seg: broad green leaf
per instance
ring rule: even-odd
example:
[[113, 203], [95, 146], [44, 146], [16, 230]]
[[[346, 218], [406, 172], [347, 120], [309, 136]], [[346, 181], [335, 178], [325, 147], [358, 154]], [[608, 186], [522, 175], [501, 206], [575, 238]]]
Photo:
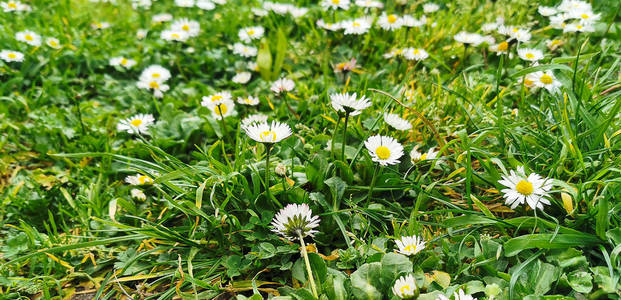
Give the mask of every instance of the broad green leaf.
[[266, 38], [262, 38], [260, 44], [259, 49], [257, 53], [257, 65], [262, 78], [267, 81], [270, 81], [271, 77], [272, 57], [270, 50], [269, 43]]
[[379, 300], [383, 299], [382, 296], [380, 279], [381, 273], [381, 263], [379, 262], [370, 263], [364, 264], [357, 269], [351, 276], [352, 293], [355, 299], [360, 300]]
[[589, 245], [595, 245], [601, 243], [601, 240], [594, 236], [587, 234], [558, 234], [555, 236], [552, 234], [532, 234], [528, 235], [525, 235], [510, 239], [504, 244], [505, 254], [508, 257], [514, 256], [524, 250], [533, 248], [546, 249], [559, 249]]
[[382, 257], [381, 261], [382, 271], [381, 269], [382, 277], [382, 282], [384, 286], [389, 286], [396, 280], [398, 275], [402, 273], [411, 273], [413, 270], [413, 264], [407, 256], [397, 253], [392, 252], [386, 254]]
[[592, 290], [593, 286], [592, 282], [593, 276], [588, 272], [578, 270], [568, 274], [567, 278], [570, 286], [577, 292], [582, 293], [588, 293]]

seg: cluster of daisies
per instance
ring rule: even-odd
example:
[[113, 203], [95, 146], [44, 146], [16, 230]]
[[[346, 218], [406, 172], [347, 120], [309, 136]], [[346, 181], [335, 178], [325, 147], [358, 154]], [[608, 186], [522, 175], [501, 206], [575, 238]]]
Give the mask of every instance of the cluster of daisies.
[[563, 0], [558, 6], [552, 7], [540, 6], [538, 9], [538, 13], [549, 18], [550, 26], [556, 29], [561, 29], [565, 32], [593, 32], [594, 28], [593, 25], [600, 20], [600, 15], [593, 12], [591, 4], [585, 1], [573, 0]]
[[[30, 30], [26, 30], [15, 33], [15, 39], [18, 41], [26, 44], [33, 47], [39, 47], [42, 45], [43, 39], [39, 34]], [[22, 62], [24, 59], [24, 54], [19, 51], [5, 49], [0, 51], [0, 59], [6, 62]], [[51, 37], [47, 37], [45, 40], [45, 44], [49, 47], [53, 49], [60, 49], [62, 46], [57, 38]]]

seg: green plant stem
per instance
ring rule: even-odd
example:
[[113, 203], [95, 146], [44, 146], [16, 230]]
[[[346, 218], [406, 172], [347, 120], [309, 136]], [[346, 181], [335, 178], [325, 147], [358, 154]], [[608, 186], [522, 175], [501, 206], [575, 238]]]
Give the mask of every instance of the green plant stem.
[[343, 162], [346, 162], [345, 153], [346, 135], [347, 126], [348, 122], [348, 118], [350, 113], [347, 111], [346, 110], [345, 117], [344, 126], [343, 130], [343, 134], [341, 154], [341, 158]]
[[226, 125], [223, 114], [222, 113], [220, 106], [222, 104], [220, 104], [216, 106], [220, 115], [221, 119], [222, 130], [223, 136], [223, 141], [226, 141], [228, 135], [228, 131], [226, 127]]
[[367, 197], [367, 199], [365, 207], [368, 208], [370, 204], [370, 202], [375, 184], [376, 182], [377, 174], [380, 167], [380, 165], [378, 164], [376, 164], [375, 168], [373, 173], [372, 180]]
[[504, 54], [500, 56], [499, 63], [496, 74], [496, 110], [497, 126], [499, 130], [499, 140], [501, 149], [505, 149], [504, 130], [504, 121], [502, 116], [503, 112], [503, 104], [501, 100], [500, 89], [499, 87], [502, 75], [502, 71], [504, 62]]
[[341, 120], [341, 116], [339, 115], [336, 123], [335, 128], [332, 134], [331, 146], [330, 151], [331, 156], [334, 158], [334, 142], [336, 133], [338, 129], [338, 125], [339, 125]]
[[302, 255], [304, 259], [307, 271], [309, 281], [314, 298], [318, 298], [318, 294], [316, 288], [314, 280], [310, 263], [308, 258], [308, 254], [306, 249], [306, 245], [303, 239], [302, 233], [298, 230], [298, 238], [299, 238], [302, 249]]
[[265, 177], [265, 182], [266, 194], [267, 198], [272, 200], [273, 201], [277, 204], [277, 207], [282, 207], [282, 206], [276, 199], [271, 196], [270, 189], [269, 181], [270, 177], [269, 178], [270, 163], [270, 159], [271, 149], [273, 145], [268, 143], [265, 143], [266, 151], [266, 156]]

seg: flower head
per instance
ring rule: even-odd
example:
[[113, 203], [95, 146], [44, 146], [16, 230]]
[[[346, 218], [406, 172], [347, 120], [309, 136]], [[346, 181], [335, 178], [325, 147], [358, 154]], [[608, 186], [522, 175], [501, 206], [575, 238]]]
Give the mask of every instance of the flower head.
[[358, 115], [365, 109], [372, 105], [369, 99], [363, 96], [359, 99], [357, 99], [357, 94], [355, 93], [351, 94], [347, 93], [338, 93], [330, 95], [331, 103], [332, 107], [338, 112], [344, 112], [348, 113], [352, 116]]
[[128, 176], [125, 178], [125, 182], [131, 185], [148, 185], [153, 184], [153, 180], [150, 176], [139, 174], [135, 174], [137, 175], [132, 175]]
[[137, 199], [142, 200], [146, 200], [146, 196], [142, 190], [138, 189], [135, 188], [130, 191], [131, 197]]
[[552, 93], [557, 93], [561, 85], [561, 83], [557, 80], [552, 71], [548, 70], [549, 71], [541, 71], [532, 73], [534, 79], [534, 85], [538, 87], [542, 87]]
[[200, 31], [200, 26], [199, 22], [185, 18], [182, 18], [172, 23], [170, 27], [171, 30], [179, 31], [183, 31], [187, 33], [188, 37], [195, 37], [199, 35]]
[[386, 136], [375, 135], [370, 137], [365, 141], [365, 145], [373, 161], [377, 162], [382, 166], [398, 164], [400, 162], [399, 159], [403, 154], [403, 146], [392, 137]]
[[281, 78], [273, 82], [270, 88], [276, 95], [280, 95], [282, 93], [288, 92], [294, 89], [295, 85], [294, 81], [290, 79], [286, 78]]
[[528, 48], [521, 48], [517, 50], [517, 51], [520, 58], [527, 61], [536, 62], [542, 59], [543, 57], [543, 53], [541, 50]]
[[125, 131], [131, 134], [148, 134], [148, 130], [150, 126], [154, 123], [155, 119], [151, 114], [138, 114], [127, 119], [121, 120], [117, 125], [117, 130], [121, 131]]
[[60, 49], [61, 47], [60, 41], [56, 38], [54, 38], [50, 37], [45, 40], [47, 46], [54, 49]]
[[253, 57], [257, 55], [257, 48], [252, 46], [245, 45], [240, 43], [235, 43], [233, 46], [233, 51], [234, 53], [243, 57]]
[[465, 44], [470, 44], [474, 46], [476, 46], [484, 42], [483, 36], [479, 34], [475, 33], [471, 33], [463, 31], [462, 31], [454, 35], [454, 39], [458, 42]]
[[416, 48], [405, 48], [402, 53], [403, 57], [408, 60], [413, 60], [420, 61], [425, 59], [430, 56], [429, 55], [424, 49]]
[[130, 68], [135, 65], [136, 65], [136, 61], [132, 59], [130, 59], [123, 57], [114, 57], [109, 60], [109, 64], [112, 66], [120, 66], [126, 68]]
[[312, 211], [307, 204], [289, 204], [278, 212], [275, 216], [271, 224], [273, 228], [272, 231], [281, 235], [291, 241], [308, 236], [313, 236], [317, 232], [314, 228], [318, 227], [320, 221], [318, 216], [312, 216]]
[[399, 15], [392, 14], [386, 15], [385, 13], [380, 16], [378, 23], [379, 25], [382, 29], [392, 31], [400, 28], [404, 25], [404, 21], [402, 17], [398, 16]]
[[365, 34], [370, 29], [371, 25], [371, 23], [365, 18], [358, 18], [352, 20], [342, 21], [340, 26], [343, 30], [344, 28], [344, 34], [347, 35], [353, 34], [354, 35], [358, 35]]
[[[454, 292], [453, 296], [453, 300], [475, 300], [477, 299], [471, 296], [472, 295], [467, 294], [461, 289], [457, 290], [459, 291]], [[449, 300], [449, 298], [443, 295], [439, 295], [437, 299], [438, 300]]]
[[322, 7], [326, 9], [335, 9], [333, 10], [341, 9], [346, 10], [348, 9], [350, 4], [350, 0], [322, 0], [320, 3], [321, 7]]
[[204, 102], [202, 103], [211, 110], [213, 116], [216, 120], [220, 120], [229, 116], [233, 115], [234, 111], [235, 103], [229, 98], [221, 100]]
[[503, 176], [499, 183], [507, 188], [501, 190], [505, 199], [505, 203], [515, 209], [518, 205], [526, 203], [533, 209], [544, 209], [544, 205], [550, 205], [549, 197], [548, 193], [552, 187], [550, 179], [542, 177], [536, 173], [532, 173], [527, 176], [524, 171], [524, 166], [519, 166], [516, 171], [511, 170], [509, 175]]
[[189, 36], [189, 35], [186, 31], [180, 30], [163, 30], [160, 35], [160, 38], [166, 41], [171, 41], [184, 42], [188, 40]]
[[255, 26], [251, 27], [248, 27], [240, 29], [238, 33], [238, 37], [243, 41], [247, 43], [251, 42], [253, 40], [259, 39], [263, 36], [265, 31], [263, 27], [261, 26]]
[[24, 54], [20, 52], [16, 51], [8, 50], [1, 50], [0, 53], [0, 59], [4, 60], [6, 62], [22, 62], [24, 58]]
[[258, 142], [265, 143], [276, 143], [288, 137], [292, 134], [291, 128], [287, 124], [274, 121], [270, 124], [266, 122], [254, 124], [248, 126], [244, 129], [247, 135], [254, 140]]
[[268, 119], [269, 118], [265, 115], [261, 114], [254, 114], [248, 116], [241, 121], [241, 128], [244, 129], [252, 125], [262, 123], [266, 123]]
[[414, 235], [412, 236], [404, 236], [397, 240], [395, 242], [398, 248], [398, 252], [407, 256], [414, 255], [418, 253], [424, 249], [426, 243], [421, 237]]
[[410, 154], [411, 162], [414, 164], [422, 161], [435, 159], [438, 155], [438, 151], [434, 151], [434, 147], [430, 148], [427, 152], [428, 153], [422, 153], [418, 151], [418, 149], [419, 145], [417, 145], [411, 150]]
[[395, 129], [398, 130], [408, 130], [412, 128], [412, 126], [410, 122], [400, 117], [399, 115], [390, 113], [384, 113], [384, 121], [389, 125]]
[[250, 96], [246, 96], [248, 97], [239, 97], [237, 98], [237, 102], [240, 104], [252, 106], [255, 106], [259, 104], [260, 102], [258, 98], [256, 97]]
[[37, 47], [41, 45], [41, 36], [34, 32], [29, 30], [24, 30], [26, 31], [17, 32], [15, 36], [15, 37], [18, 41], [23, 42], [29, 45]]
[[234, 83], [245, 84], [250, 80], [252, 75], [251, 74], [250, 72], [240, 72], [235, 74], [231, 79]]
[[398, 279], [396, 281], [393, 286], [392, 290], [395, 295], [401, 299], [413, 299], [416, 295], [418, 291], [417, 290], [416, 282], [412, 274], [405, 275], [407, 276], [402, 276]]

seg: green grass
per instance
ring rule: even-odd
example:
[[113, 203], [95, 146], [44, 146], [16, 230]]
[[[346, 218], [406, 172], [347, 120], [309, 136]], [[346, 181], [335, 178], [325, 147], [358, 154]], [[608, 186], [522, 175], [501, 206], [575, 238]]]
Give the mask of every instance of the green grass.
[[[391, 289], [398, 276], [413, 273], [420, 291], [419, 299], [429, 299], [461, 289], [480, 299], [621, 299], [621, 74], [621, 29], [616, 1], [592, 1], [594, 11], [603, 16], [592, 34], [570, 34], [546, 27], [549, 21], [537, 13], [538, 5], [556, 6], [552, 1], [499, 0], [437, 1], [442, 9], [428, 16], [428, 25], [405, 32], [387, 32], [374, 25], [367, 35], [355, 36], [326, 31], [314, 25], [317, 19], [333, 20], [332, 12], [325, 12], [313, 1], [298, 1], [295, 5], [311, 8], [304, 18], [274, 15], [255, 17], [249, 8], [261, 6], [258, 1], [234, 0], [211, 11], [177, 7], [169, 0], [156, 1], [150, 10], [133, 10], [126, 0], [116, 5], [75, 0], [55, 1], [36, 0], [30, 13], [1, 13], [0, 48], [24, 52], [24, 63], [0, 63], [0, 299], [313, 299], [299, 245], [272, 233], [270, 223], [282, 204], [305, 203], [322, 219], [315, 238], [308, 238], [310, 263], [321, 299], [397, 299]], [[466, 50], [451, 37], [460, 31], [480, 32], [480, 26], [502, 15], [508, 24], [530, 27], [534, 38], [527, 44], [545, 51], [540, 67], [531, 67], [515, 55], [501, 58], [479, 46]], [[524, 204], [511, 211], [502, 198], [500, 177], [519, 166], [554, 180], [549, 207], [535, 212]], [[265, 181], [265, 147], [248, 138], [238, 123], [245, 115], [259, 111], [291, 126], [293, 136], [275, 145], [270, 155], [271, 177]], [[266, 38], [252, 43], [259, 49], [260, 72], [252, 72], [252, 80], [244, 86], [230, 82], [237, 71], [245, 70], [247, 60], [231, 53], [240, 27], [264, 25]], [[225, 127], [200, 105], [201, 97], [222, 90], [230, 90], [234, 97], [252, 94], [261, 99], [259, 107], [236, 105], [237, 115], [225, 119]], [[151, 24], [151, 15], [164, 12], [201, 21], [201, 35], [180, 45], [158, 39], [166, 24]], [[363, 144], [373, 134], [390, 135], [406, 148], [400, 164], [377, 168]], [[343, 120], [331, 106], [329, 94], [346, 91], [369, 97], [373, 104], [360, 115], [350, 117], [343, 136]], [[171, 70], [170, 90], [160, 100], [135, 85], [142, 69], [157, 63]], [[529, 90], [517, 80], [537, 70], [552, 70], [562, 85], [560, 94]], [[116, 131], [117, 122], [138, 113], [152, 113], [157, 122], [143, 138]], [[27, 29], [60, 39], [63, 48], [32, 47], [15, 40], [14, 33]], [[424, 251], [410, 257], [394, 253], [394, 239], [409, 235], [420, 235], [428, 242]], [[423, 47], [431, 56], [419, 64], [399, 58], [386, 59], [381, 56], [396, 47]], [[284, 99], [275, 97], [269, 89], [272, 81], [282, 76], [295, 80], [296, 89]], [[412, 164], [408, 153], [415, 145], [440, 150], [440, 159]], [[396, 112], [414, 125], [410, 131], [395, 131], [381, 119], [384, 112]], [[422, 0], [403, 6], [388, 1], [385, 11], [422, 16]], [[138, 173], [157, 174], [154, 185], [135, 187], [123, 182], [126, 176]], [[109, 66], [108, 58], [125, 55], [139, 63], [129, 71]], [[356, 57], [360, 71], [335, 75], [332, 66]], [[361, 8], [336, 13], [338, 21], [364, 15]], [[565, 43], [553, 52], [545, 47], [548, 39], [560, 39]], [[113, 27], [94, 32], [91, 22], [108, 21]], [[287, 179], [272, 172], [276, 164], [287, 166]], [[131, 198], [131, 188], [144, 190], [147, 200]], [[400, 91], [406, 87], [414, 90], [414, 99], [408, 100]], [[145, 40], [135, 38], [140, 27], [150, 31]]]

